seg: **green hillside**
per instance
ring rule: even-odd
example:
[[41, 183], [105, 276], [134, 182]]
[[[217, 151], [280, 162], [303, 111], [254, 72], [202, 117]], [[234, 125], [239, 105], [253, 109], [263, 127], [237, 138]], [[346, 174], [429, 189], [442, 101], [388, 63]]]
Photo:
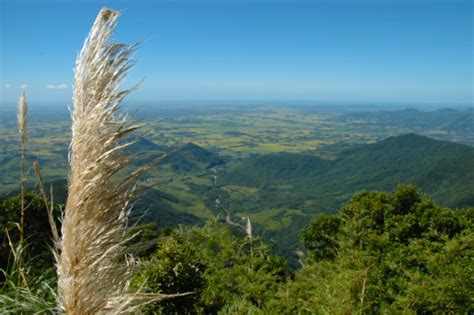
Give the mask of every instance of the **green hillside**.
[[413, 183], [429, 194], [435, 201], [444, 206], [459, 207], [474, 205], [474, 147], [434, 139], [414, 134], [408, 134], [403, 136], [391, 137], [377, 143], [358, 146], [344, 151], [334, 160], [328, 160], [301, 154], [287, 154], [253, 155], [240, 160], [232, 161], [219, 175], [220, 189], [226, 192], [223, 207], [228, 209], [237, 216], [250, 216], [265, 235], [272, 239], [286, 256], [290, 255], [289, 250], [297, 246], [297, 232], [316, 214], [321, 212], [332, 213], [356, 192], [366, 190], [394, 190], [398, 184]]
[[336, 178], [343, 179], [343, 187], [355, 189], [392, 189], [395, 184], [404, 182], [414, 183], [430, 194], [436, 202], [444, 206], [459, 207], [473, 205], [474, 189], [474, 147], [434, 139], [414, 134], [409, 134], [396, 137], [392, 137], [380, 142], [345, 151], [326, 175], [324, 179], [329, 182], [333, 182]]
[[[414, 183], [433, 196], [436, 201], [445, 206], [459, 207], [472, 205], [474, 186], [474, 147], [434, 139], [414, 134], [408, 134], [403, 136], [391, 137], [377, 143], [358, 146], [344, 151], [334, 160], [327, 160], [308, 155], [283, 153], [264, 155], [255, 155], [233, 162], [229, 166], [220, 176], [221, 185], [236, 185], [260, 188], [273, 188], [268, 191], [286, 190], [298, 195], [301, 205], [323, 193], [325, 197], [320, 205], [329, 210], [333, 209], [355, 191], [365, 189], [391, 189], [399, 183]], [[303, 198], [306, 193], [308, 198]]]
[[174, 171], [183, 172], [191, 172], [201, 170], [201, 171], [214, 166], [218, 165], [223, 164], [224, 160], [217, 154], [192, 143], [188, 143], [183, 146], [170, 153], [168, 157], [165, 158], [161, 164], [170, 164]]

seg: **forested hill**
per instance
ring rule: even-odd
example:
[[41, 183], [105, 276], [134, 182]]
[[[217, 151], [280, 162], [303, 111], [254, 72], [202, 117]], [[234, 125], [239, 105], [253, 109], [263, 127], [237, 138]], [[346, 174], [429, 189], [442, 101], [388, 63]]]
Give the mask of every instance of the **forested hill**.
[[392, 137], [380, 142], [345, 151], [327, 174], [326, 178], [338, 178], [343, 179], [346, 185], [358, 189], [382, 189], [393, 188], [394, 183], [415, 183], [425, 191], [431, 194], [436, 201], [445, 206], [458, 207], [474, 205], [474, 148], [469, 146], [430, 138], [414, 134], [410, 134], [396, 137]]
[[415, 183], [442, 205], [456, 207], [474, 205], [474, 148], [466, 145], [437, 140], [414, 134], [409, 134], [395, 137], [391, 137], [377, 143], [358, 146], [341, 152], [335, 160], [327, 160], [308, 155], [283, 153], [264, 155], [253, 155], [230, 164], [220, 177], [221, 185], [239, 185], [251, 187], [290, 191], [288, 202], [298, 204], [298, 200], [302, 204], [313, 198], [320, 208], [334, 209], [356, 191], [367, 189], [391, 190], [399, 183]]

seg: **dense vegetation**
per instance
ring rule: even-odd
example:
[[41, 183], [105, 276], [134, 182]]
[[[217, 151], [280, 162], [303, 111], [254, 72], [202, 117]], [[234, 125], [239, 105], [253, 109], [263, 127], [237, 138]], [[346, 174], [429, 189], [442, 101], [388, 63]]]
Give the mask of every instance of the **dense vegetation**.
[[[437, 206], [427, 197], [420, 194], [414, 186], [400, 186], [394, 193], [378, 192], [367, 192], [356, 195], [333, 216], [322, 215], [315, 219], [301, 235], [304, 244], [311, 256], [310, 262], [300, 272], [306, 280], [312, 279], [319, 280], [319, 286], [325, 288], [346, 288], [337, 292], [330, 309], [347, 310], [351, 309], [371, 313], [378, 312], [398, 313], [412, 311], [419, 313], [445, 312], [460, 313], [468, 313], [473, 311], [472, 300], [474, 292], [474, 268], [472, 264], [474, 239], [473, 228], [474, 208], [455, 211]], [[290, 291], [289, 307], [300, 308], [298, 300], [305, 300], [304, 297], [321, 296], [318, 288], [308, 289], [307, 282], [299, 283], [297, 279], [289, 285]], [[308, 307], [319, 308], [320, 301], [309, 298], [306, 302]]]
[[[190, 294], [147, 306], [145, 313], [250, 314], [336, 313], [402, 313], [406, 312], [429, 313], [469, 313], [474, 311], [472, 301], [474, 294], [474, 268], [472, 261], [474, 254], [474, 208], [455, 210], [438, 206], [413, 185], [399, 186], [395, 192], [370, 191], [356, 194], [333, 215], [323, 214], [317, 216], [299, 235], [307, 253], [299, 253], [301, 268], [291, 272], [285, 259], [275, 255], [263, 240], [218, 218], [209, 221], [203, 226], [181, 226], [177, 228], [157, 229], [156, 223], [130, 229], [130, 234], [140, 233], [129, 245], [129, 252], [138, 258], [140, 266], [132, 284], [148, 292], [185, 293]], [[15, 284], [11, 282], [10, 266], [2, 255], [2, 269], [7, 277], [0, 280], [0, 307], [5, 310], [26, 311], [38, 308], [47, 310], [48, 302], [53, 303], [52, 291], [44, 283], [54, 286], [55, 277], [49, 268], [52, 262], [47, 244], [51, 244], [48, 235], [47, 218], [41, 214], [40, 198], [30, 192], [27, 197], [32, 205], [28, 213], [29, 231], [32, 236], [42, 234], [41, 238], [30, 237], [31, 248], [28, 256], [29, 276], [32, 289], [25, 297], [14, 290]], [[18, 196], [0, 199], [0, 213], [9, 215], [2, 217], [2, 229], [14, 226]], [[2, 234], [3, 246], [6, 234]], [[17, 297], [21, 303], [15, 303]]]
[[[50, 255], [51, 235], [51, 229], [48, 220], [47, 212], [42, 197], [32, 191], [25, 194], [26, 213], [25, 220], [25, 234], [28, 238], [28, 246], [26, 250], [27, 255], [27, 259], [31, 262], [30, 266], [36, 266], [43, 270], [42, 266], [52, 266], [54, 261]], [[13, 262], [12, 251], [12, 246], [15, 247], [19, 240], [19, 234], [17, 226], [19, 220], [20, 196], [16, 195], [8, 198], [0, 198], [0, 268], [4, 270]], [[60, 213], [60, 206], [56, 205], [54, 210], [58, 218]]]
[[291, 274], [282, 259], [269, 254], [262, 242], [252, 249], [248, 239], [230, 235], [229, 229], [212, 222], [203, 228], [180, 229], [175, 230], [157, 244], [157, 250], [146, 260], [151, 266], [136, 279], [146, 279], [146, 287], [165, 292], [192, 291], [196, 294], [188, 297], [183, 304], [173, 301], [153, 307], [153, 311], [212, 313], [217, 312], [239, 314], [345, 313], [358, 312], [364, 313], [441, 312], [468, 313], [473, 311], [472, 302], [474, 291], [474, 267], [471, 262], [474, 256], [474, 209], [454, 210], [437, 206], [427, 197], [420, 194], [414, 186], [401, 186], [393, 193], [374, 191], [357, 194], [334, 215], [319, 215], [300, 235], [309, 257], [301, 260], [303, 267]]
[[219, 176], [221, 190], [228, 194], [221, 194], [222, 206], [242, 216], [250, 214], [257, 224], [257, 230], [264, 230], [268, 238], [274, 239], [281, 253], [291, 258], [289, 251], [297, 248], [297, 232], [304, 227], [309, 218], [318, 213], [332, 213], [355, 193], [367, 189], [392, 190], [400, 183], [414, 183], [432, 196], [436, 202], [442, 205], [457, 208], [474, 205], [474, 148], [467, 146], [433, 139], [413, 134], [394, 137], [372, 144], [363, 145], [346, 149], [334, 160], [323, 159], [310, 155], [284, 153], [261, 155], [254, 155], [229, 163]]
[[193, 292], [188, 296], [169, 300], [148, 308], [149, 312], [161, 310], [165, 313], [216, 313], [224, 309], [232, 308], [234, 304], [239, 303], [243, 300], [256, 308], [264, 306], [272, 297], [274, 292], [285, 282], [289, 275], [288, 265], [285, 260], [272, 254], [263, 242], [244, 237], [239, 231], [233, 231], [223, 224], [214, 220], [209, 222], [203, 227], [182, 227], [171, 231], [162, 237], [156, 246], [156, 251], [145, 258], [143, 262], [146, 269], [136, 277], [136, 284], [143, 285], [150, 291], [158, 291], [166, 293], [187, 292]]
[[[26, 192], [25, 197], [26, 208], [25, 213], [25, 223], [26, 245], [23, 249], [19, 246], [19, 234], [18, 229], [20, 202], [20, 196], [16, 195], [9, 197], [0, 197], [0, 314], [18, 314], [51, 313], [55, 310], [55, 296], [56, 281], [55, 262], [52, 252], [52, 236], [44, 201], [41, 196], [33, 192]], [[24, 285], [24, 279], [19, 270], [19, 258], [22, 253], [25, 255], [26, 263], [24, 274], [27, 280], [27, 286]], [[60, 215], [60, 206], [56, 205], [53, 210], [58, 220]]]

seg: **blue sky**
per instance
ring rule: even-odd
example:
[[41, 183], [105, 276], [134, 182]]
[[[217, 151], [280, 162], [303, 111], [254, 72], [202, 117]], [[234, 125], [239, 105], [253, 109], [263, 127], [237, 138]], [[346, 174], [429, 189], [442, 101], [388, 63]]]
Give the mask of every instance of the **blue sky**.
[[473, 104], [473, 1], [410, 1], [406, 0], [352, 1], [345, 0], [323, 1], [227, 1], [67, 1], [24, 1], [0, 0], [0, 102], [17, 101], [21, 85], [27, 85], [30, 100], [41, 102], [70, 102], [74, 61], [94, 18], [102, 6], [123, 10], [116, 33], [117, 40], [129, 43], [144, 41], [137, 56], [138, 62], [126, 83], [132, 84], [144, 78], [142, 88], [130, 97], [130, 101], [186, 101], [205, 100], [276, 101], [313, 101], [428, 104]]

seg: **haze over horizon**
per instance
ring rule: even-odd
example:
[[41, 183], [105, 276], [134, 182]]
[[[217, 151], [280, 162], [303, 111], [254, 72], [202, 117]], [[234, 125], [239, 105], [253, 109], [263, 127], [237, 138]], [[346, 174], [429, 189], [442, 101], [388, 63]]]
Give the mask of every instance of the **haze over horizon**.
[[70, 102], [74, 61], [92, 21], [102, 6], [123, 10], [116, 36], [118, 40], [128, 43], [143, 41], [137, 56], [138, 63], [126, 83], [130, 85], [144, 78], [142, 86], [130, 99], [129, 103], [217, 102], [227, 100], [237, 103], [268, 102], [281, 103], [302, 102], [378, 104], [433, 104], [441, 106], [460, 105], [473, 106], [473, 62], [472, 58], [473, 22], [473, 3], [469, 1], [292, 1], [173, 1], [21, 1], [5, 0], [0, 3], [0, 105], [17, 101], [22, 85], [26, 85], [30, 100], [39, 103]]

